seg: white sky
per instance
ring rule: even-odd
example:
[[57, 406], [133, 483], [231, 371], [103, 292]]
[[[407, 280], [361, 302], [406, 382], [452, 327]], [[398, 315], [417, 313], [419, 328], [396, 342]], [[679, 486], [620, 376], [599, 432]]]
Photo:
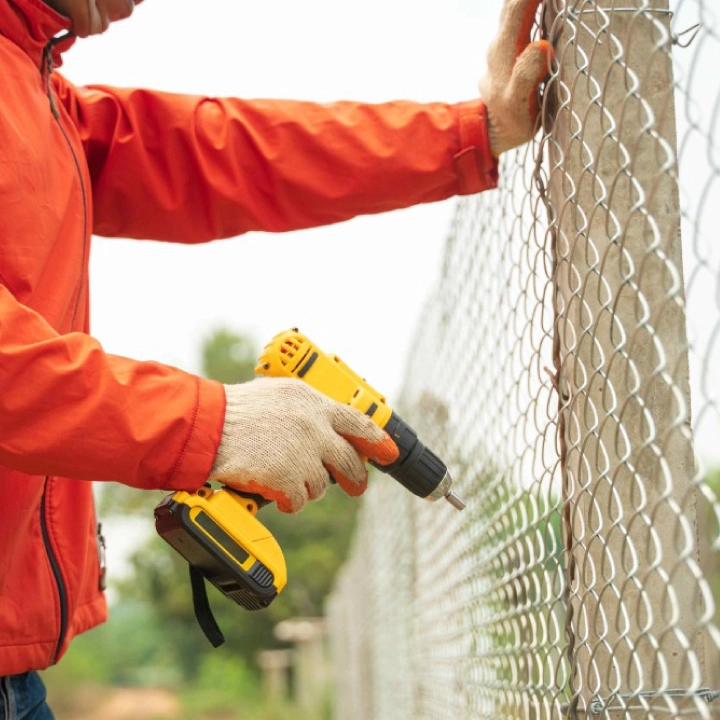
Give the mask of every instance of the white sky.
[[[455, 200], [356, 220], [326, 228], [279, 235], [258, 233], [203, 246], [186, 247], [136, 241], [95, 239], [91, 260], [92, 330], [109, 352], [141, 359], [158, 360], [197, 372], [202, 337], [218, 323], [252, 334], [261, 346], [278, 332], [296, 325], [326, 351], [338, 354], [391, 400], [400, 389], [405, 356], [429, 287], [435, 283]], [[62, 72], [77, 85], [96, 82], [203, 94], [327, 101], [344, 99], [374, 102], [398, 99], [453, 101], [472, 99], [485, 66], [485, 52], [499, 19], [500, 0], [364, 0], [361, 4], [329, 0], [250, 2], [241, 0], [146, 0], [130, 19], [113, 25], [104, 36], [79, 41], [66, 55]]]

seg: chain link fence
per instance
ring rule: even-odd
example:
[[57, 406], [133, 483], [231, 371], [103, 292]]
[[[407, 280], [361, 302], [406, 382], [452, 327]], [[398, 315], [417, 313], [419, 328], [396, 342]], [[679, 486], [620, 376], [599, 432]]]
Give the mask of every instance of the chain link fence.
[[538, 32], [551, 39], [557, 55], [544, 95], [543, 127], [532, 144], [503, 160], [499, 190], [460, 201], [449, 233], [440, 278], [422, 314], [397, 409], [446, 461], [468, 506], [461, 514], [445, 503], [423, 503], [386, 478], [376, 478], [365, 499], [351, 557], [327, 606], [337, 681], [336, 720], [395, 720], [692, 717], [720, 717], [720, 652], [718, 535], [720, 468], [720, 10], [717, 0], [633, 0], [597, 2], [549, 0], [538, 16]]

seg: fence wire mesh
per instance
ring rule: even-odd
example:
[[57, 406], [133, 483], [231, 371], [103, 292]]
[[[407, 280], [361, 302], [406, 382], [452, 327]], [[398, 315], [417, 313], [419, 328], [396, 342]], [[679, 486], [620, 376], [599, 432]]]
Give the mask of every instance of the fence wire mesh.
[[543, 100], [543, 127], [532, 144], [503, 160], [499, 190], [459, 201], [447, 242], [442, 273], [421, 317], [398, 410], [446, 461], [468, 506], [464, 513], [417, 500], [389, 480], [377, 479], [366, 496], [352, 554], [328, 607], [338, 685], [337, 720], [525, 718], [713, 717], [720, 708], [720, 651], [718, 534], [720, 470], [720, 27], [718, 0], [607, 0], [603, 2], [547, 0], [535, 31], [551, 39], [557, 54]]

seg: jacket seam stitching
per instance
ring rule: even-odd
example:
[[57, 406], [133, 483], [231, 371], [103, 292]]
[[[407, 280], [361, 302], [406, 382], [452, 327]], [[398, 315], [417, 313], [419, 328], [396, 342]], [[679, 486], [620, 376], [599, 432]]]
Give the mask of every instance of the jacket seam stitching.
[[0, 648], [4, 649], [13, 648], [22, 648], [41, 645], [55, 645], [57, 642], [57, 636], [49, 639], [36, 639], [20, 642], [16, 642], [4, 644], [0, 644]]
[[[480, 168], [480, 148], [475, 142], [480, 129], [472, 127], [474, 123], [481, 124], [482, 120], [479, 101], [471, 101], [455, 106], [456, 116], [456, 132], [458, 143], [458, 149], [454, 156], [458, 185], [461, 195], [479, 191], [474, 186], [483, 184], [484, 175]], [[467, 157], [469, 155], [473, 155], [473, 167], [471, 171], [461, 167], [458, 161]]]
[[169, 482], [172, 482], [185, 456], [187, 448], [195, 431], [199, 413], [200, 399], [200, 379], [196, 377], [196, 399], [192, 422], [190, 429], [181, 449], [175, 464], [172, 469], [169, 478]]
[[[463, 134], [463, 123], [464, 113], [462, 105], [453, 105], [452, 108], [454, 115], [455, 142], [456, 146], [453, 152], [453, 159], [457, 157], [464, 149]], [[460, 178], [457, 179], [461, 182]]]

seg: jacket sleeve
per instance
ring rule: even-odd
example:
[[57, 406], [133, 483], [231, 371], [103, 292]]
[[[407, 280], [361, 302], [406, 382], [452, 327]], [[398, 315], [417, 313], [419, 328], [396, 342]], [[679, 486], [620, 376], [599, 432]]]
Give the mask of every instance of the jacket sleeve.
[[259, 230], [280, 232], [340, 222], [358, 215], [378, 213], [493, 188], [497, 182], [497, 162], [490, 154], [485, 107], [480, 101], [457, 104], [397, 102], [373, 105], [348, 102], [321, 104], [297, 101], [224, 99], [95, 86], [77, 89], [59, 74], [55, 80], [57, 93], [79, 132], [91, 171], [94, 201], [94, 232], [99, 235], [190, 242], [200, 242]]
[[226, 399], [222, 385], [162, 364], [136, 361], [107, 354], [96, 340], [82, 333], [57, 334], [40, 315], [18, 302], [8, 289], [0, 284], [0, 464], [33, 475], [52, 475], [91, 480], [113, 480], [141, 488], [194, 491], [208, 479], [220, 440]]

